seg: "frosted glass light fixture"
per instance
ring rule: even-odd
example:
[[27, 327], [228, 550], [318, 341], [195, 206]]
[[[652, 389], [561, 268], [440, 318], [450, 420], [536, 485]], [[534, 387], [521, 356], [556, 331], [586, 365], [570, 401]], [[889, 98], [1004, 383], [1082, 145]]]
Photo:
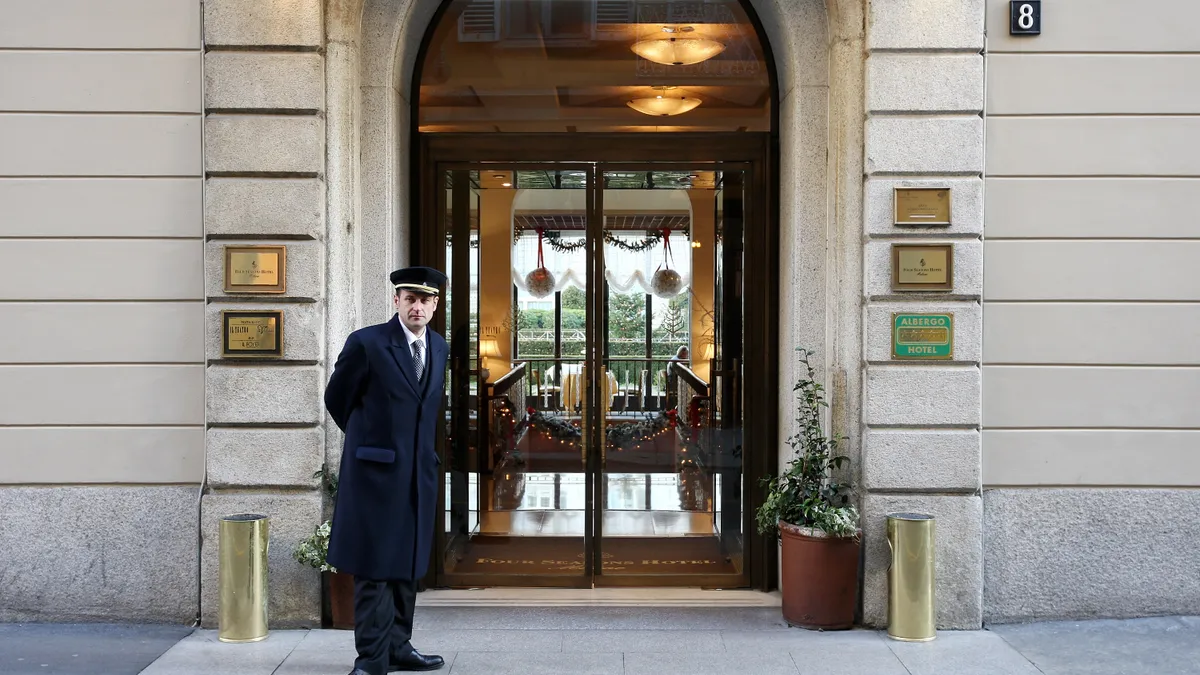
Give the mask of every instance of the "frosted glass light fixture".
[[677, 37], [676, 34], [692, 32], [694, 30], [691, 26], [678, 28], [667, 26], [662, 29], [669, 37], [639, 41], [631, 46], [632, 51], [643, 58], [653, 62], [665, 65], [689, 65], [702, 62], [716, 56], [725, 50], [725, 45], [714, 40], [703, 38]]
[[676, 88], [672, 86], [652, 87], [657, 92], [655, 96], [637, 98], [627, 101], [627, 105], [633, 109], [644, 114], [654, 116], [672, 116], [687, 112], [699, 106], [701, 102], [697, 97], [673, 96], [668, 93]]

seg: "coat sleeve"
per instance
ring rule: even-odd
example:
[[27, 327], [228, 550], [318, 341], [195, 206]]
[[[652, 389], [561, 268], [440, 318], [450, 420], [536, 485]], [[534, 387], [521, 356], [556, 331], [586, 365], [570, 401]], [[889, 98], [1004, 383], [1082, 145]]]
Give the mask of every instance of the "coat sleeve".
[[325, 391], [324, 398], [326, 407], [331, 417], [341, 430], [345, 431], [350, 415], [360, 402], [368, 380], [368, 361], [364, 347], [358, 336], [352, 333], [348, 338], [335, 363], [335, 367]]

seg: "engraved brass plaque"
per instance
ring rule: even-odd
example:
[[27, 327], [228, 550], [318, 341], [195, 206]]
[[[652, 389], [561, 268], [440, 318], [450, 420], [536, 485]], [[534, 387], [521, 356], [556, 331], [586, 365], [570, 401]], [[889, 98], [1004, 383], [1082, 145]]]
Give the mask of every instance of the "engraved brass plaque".
[[900, 226], [947, 226], [951, 225], [950, 204], [950, 188], [924, 187], [895, 187], [894, 192], [894, 224]]
[[224, 258], [225, 278], [224, 292], [229, 293], [286, 293], [286, 246], [278, 246], [226, 246]]
[[892, 244], [892, 291], [953, 291], [953, 244], [933, 244], [929, 245], [911, 244]]
[[283, 358], [283, 310], [221, 310], [222, 338], [222, 358]]

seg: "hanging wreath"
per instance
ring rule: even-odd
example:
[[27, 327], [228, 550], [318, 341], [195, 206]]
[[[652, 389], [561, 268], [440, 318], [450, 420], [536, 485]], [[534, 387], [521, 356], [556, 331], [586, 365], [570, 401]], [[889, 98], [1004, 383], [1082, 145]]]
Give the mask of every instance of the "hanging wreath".
[[534, 298], [544, 298], [554, 291], [555, 283], [554, 275], [544, 266], [543, 243], [543, 229], [537, 228], [538, 237], [537, 268], [527, 274], [525, 281], [527, 290]]

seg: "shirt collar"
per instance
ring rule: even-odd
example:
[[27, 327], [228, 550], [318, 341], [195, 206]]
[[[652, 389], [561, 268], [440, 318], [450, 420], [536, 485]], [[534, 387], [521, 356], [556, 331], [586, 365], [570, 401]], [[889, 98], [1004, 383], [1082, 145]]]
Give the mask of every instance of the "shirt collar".
[[410, 331], [406, 325], [401, 320], [400, 324], [406, 337], [407, 344], [411, 348], [413, 343], [420, 339], [424, 342], [425, 334], [428, 329], [423, 330], [423, 334], [420, 338]]

